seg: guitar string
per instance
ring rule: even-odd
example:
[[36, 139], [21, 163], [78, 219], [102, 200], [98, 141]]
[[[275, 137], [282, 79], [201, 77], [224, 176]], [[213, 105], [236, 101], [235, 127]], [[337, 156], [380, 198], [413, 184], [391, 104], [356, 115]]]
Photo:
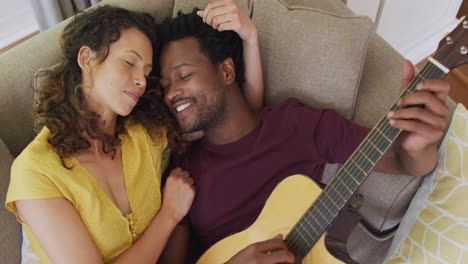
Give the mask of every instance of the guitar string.
[[[323, 230], [319, 235], [313, 226], [308, 223], [309, 227], [310, 225], [318, 237], [313, 236], [308, 232], [308, 228], [306, 227], [299, 221], [300, 225], [304, 227], [306, 232], [294, 232], [290, 238], [287, 242], [288, 246], [295, 250], [299, 249], [302, 253], [305, 250], [309, 251], [310, 249], [311, 243], [308, 239], [303, 236], [303, 234], [308, 234], [310, 239], [312, 237], [312, 242], [316, 242], [316, 240], [323, 234]], [[377, 156], [384, 156], [379, 153], [371, 153], [377, 150], [375, 147], [370, 144], [364, 144], [368, 142], [365, 141], [362, 147], [362, 151], [361, 155], [357, 155], [358, 157], [356, 163], [361, 164], [364, 159], [371, 163], [376, 162], [372, 158], [365, 155], [368, 151], [373, 156], [377, 154]], [[321, 205], [327, 209], [330, 212], [331, 218], [334, 218], [341, 208], [337, 208], [336, 203], [332, 200], [326, 199], [324, 203], [321, 198], [324, 196], [319, 196], [317, 200], [321, 203]], [[352, 165], [351, 169], [356, 171], [351, 171], [351, 176], [346, 178], [343, 180], [350, 179], [356, 181], [352, 175], [358, 173], [358, 172], [363, 173], [363, 178], [370, 172], [370, 168], [360, 168]], [[412, 92], [417, 83], [418, 83], [422, 80], [417, 80], [420, 75], [425, 74], [426, 69], [426, 66], [417, 77], [413, 78], [413, 85], [410, 84], [403, 94], [396, 100], [398, 100], [406, 94], [404, 93]], [[384, 125], [383, 133], [388, 133], [392, 130], [399, 130], [394, 128], [389, 125], [385, 115], [378, 123], [377, 127]], [[291, 242], [297, 241], [298, 235], [295, 235], [295, 233], [299, 233], [299, 236], [301, 236], [303, 241], [307, 243], [306, 248], [300, 247], [302, 248], [298, 248]], [[370, 139], [378, 139], [375, 141], [376, 145], [382, 144], [384, 137], [380, 136], [380, 138], [377, 133], [372, 133], [367, 141], [374, 142]], [[326, 219], [322, 214], [320, 214], [321, 218], [327, 222], [329, 222], [325, 227], [320, 224], [319, 226], [324, 230], [330, 224], [330, 219]], [[310, 214], [309, 210], [307, 210], [308, 215], [305, 216], [307, 219], [309, 214], [315, 221], [315, 223], [321, 223], [322, 221], [318, 222], [315, 216]], [[330, 211], [329, 207], [332, 205], [338, 209], [334, 214]], [[430, 74], [433, 74], [434, 70], [439, 70], [437, 69], [431, 68], [429, 63], [427, 69], [429, 69]], [[342, 188], [347, 186], [342, 184], [336, 185]], [[355, 159], [354, 154], [353, 154], [350, 159], [351, 160]], [[367, 165], [372, 168], [374, 165], [372, 164]], [[358, 186], [353, 187], [353, 189], [357, 190]], [[391, 144], [388, 144], [387, 148], [390, 147]], [[337, 174], [337, 178], [342, 181]], [[361, 150], [361, 147], [358, 147], [358, 150]], [[336, 190], [341, 192], [344, 190]], [[346, 204], [344, 200], [343, 206]], [[360, 179], [359, 181], [361, 181], [364, 179]], [[321, 192], [324, 193], [329, 194], [326, 192]], [[326, 210], [321, 210], [324, 212]], [[328, 184], [331, 185], [331, 182]], [[333, 201], [331, 204], [330, 201]], [[299, 243], [299, 245], [303, 243]], [[373, 132], [374, 130], [370, 131]], [[420, 78], [423, 79], [425, 78]], [[394, 110], [396, 109], [391, 109]], [[382, 122], [387, 122], [385, 123]], [[363, 170], [365, 171], [360, 171]], [[328, 200], [328, 204], [327, 201]]]
[[[413, 81], [413, 84], [409, 86], [409, 87], [402, 95], [398, 100], [402, 97], [409, 93], [412, 93], [416, 85], [420, 82], [429, 78], [423, 75], [427, 74], [431, 76], [435, 75], [435, 73], [438, 73], [438, 77], [442, 77], [444, 75], [439, 68], [435, 67], [431, 62], [427, 68], [429, 72], [429, 74], [427, 72], [427, 70], [423, 69], [419, 75], [417, 75]], [[367, 144], [367, 146], [363, 146], [364, 151], [361, 151], [361, 147], [357, 149], [362, 153], [357, 157], [362, 159], [356, 163], [357, 167], [353, 166], [352, 168], [357, 168], [363, 172], [359, 165], [364, 159], [371, 163], [367, 166], [371, 167], [371, 168], [375, 166], [373, 163], [374, 160], [373, 157], [367, 157], [366, 153], [370, 147], [371, 148], [375, 151], [373, 146]], [[382, 134], [384, 135], [393, 129], [396, 134], [391, 136], [393, 140], [389, 140], [393, 142], [396, 138], [400, 132], [400, 130], [399, 129], [395, 129], [392, 127], [387, 123], [383, 124], [386, 125], [384, 129], [385, 132]], [[318, 199], [329, 212], [330, 210], [326, 207], [330, 207], [333, 203], [334, 207], [336, 207], [336, 203], [332, 200], [328, 199], [328, 201], [332, 201], [332, 203], [326, 203], [324, 204], [322, 200]], [[444, 46], [441, 53], [444, 54], [446, 49]], [[355, 173], [350, 173], [351, 177], [354, 181], [355, 180], [353, 176], [351, 176]], [[457, 56], [457, 54], [452, 55], [454, 56], [446, 56], [449, 58], [455, 56]], [[369, 140], [365, 143], [373, 143], [371, 142], [373, 141]], [[378, 137], [378, 139], [382, 139], [385, 137]], [[366, 173], [365, 171], [364, 175], [368, 174], [371, 171]], [[364, 168], [364, 170], [369, 170], [368, 168]], [[324, 192], [325, 195], [327, 195], [327, 192]], [[351, 158], [351, 161], [353, 161], [353, 158]], [[371, 156], [373, 156], [372, 154], [371, 152]]]
[[[371, 148], [371, 150], [375, 151], [375, 147], [373, 147], [369, 144], [365, 145], [364, 145], [363, 149], [365, 149], [361, 152], [363, 152], [364, 156], [357, 156], [362, 158], [362, 159], [360, 162], [359, 159], [356, 165], [357, 165], [361, 163], [362, 165], [362, 160], [364, 160], [365, 158], [368, 162], [372, 163], [364, 167], [373, 167], [372, 160], [375, 160], [371, 157], [367, 157], [365, 154], [365, 153], [369, 152], [369, 148]], [[334, 207], [338, 209], [336, 205], [336, 202], [335, 204], [332, 198], [331, 200], [329, 199], [324, 201], [330, 201], [327, 203], [323, 203], [322, 199], [318, 199], [322, 204], [323, 207], [331, 213], [328, 214], [333, 216], [331, 217], [334, 217], [334, 213], [333, 215], [328, 208], [333, 204], [329, 202], [332, 201], [334, 206]], [[299, 234], [309, 245], [310, 243], [303, 235], [302, 237], [302, 232], [299, 232]], [[329, 223], [329, 219], [325, 219], [322, 214], [323, 221], [324, 220]], [[378, 135], [376, 134], [372, 135], [371, 136], [375, 138]], [[355, 180], [351, 173], [351, 179]], [[305, 232], [309, 234], [310, 237], [310, 233], [305, 229], [307, 231]], [[370, 169], [366, 168], [365, 168], [366, 171]], [[345, 185], [338, 185], [341, 186], [347, 186]], [[324, 192], [322, 193], [327, 194], [327, 192]], [[366, 173], [368, 172], [364, 172], [364, 176]], [[325, 212], [325, 210], [323, 210], [321, 211]], [[381, 138], [383, 137], [379, 137], [377, 138]], [[355, 168], [357, 167], [353, 167], [351, 168]], [[361, 150], [361, 148], [358, 149]], [[352, 161], [354, 160], [352, 159], [351, 159]], [[338, 179], [340, 178], [338, 177], [337, 177]]]
[[[415, 86], [414, 84], [412, 88], [411, 82], [410, 85], [398, 99], [398, 100], [409, 92], [414, 92], [412, 91], [408, 91], [415, 87], [416, 84], [423, 80], [427, 79], [424, 75], [425, 70], [426, 66], [421, 72], [420, 74], [416, 76], [413, 82], [419, 78], [422, 80], [420, 80], [415, 82]], [[369, 148], [373, 149], [374, 151], [376, 150], [380, 152], [379, 150], [370, 139], [366, 141], [368, 146], [363, 146], [364, 149]], [[377, 158], [379, 156], [383, 156], [383, 154], [382, 153], [374, 153], [374, 155], [371, 154], [372, 157], [367, 157], [365, 154], [366, 151], [362, 151], [362, 156], [370, 162], [373, 163], [373, 158], [375, 154], [377, 154]], [[436, 68], [431, 62], [431, 64], [427, 64], [425, 65], [429, 65], [428, 70], [429, 71], [429, 75], [434, 75], [435, 70], [440, 72], [440, 69]], [[449, 47], [447, 46], [443, 46], [436, 54], [434, 57], [436, 58], [438, 57], [437, 53], [445, 54], [447, 49], [449, 49]], [[455, 32], [456, 36], [456, 40], [457, 39], [459, 38], [462, 33], [463, 35], [463, 30], [460, 32]], [[389, 130], [390, 130], [394, 127], [392, 127], [387, 124], [388, 127], [385, 127], [384, 131]], [[336, 177], [339, 181], [343, 182], [344, 181], [339, 178], [341, 177]], [[451, 56], [443, 56], [446, 58], [452, 59]], [[345, 185], [340, 184], [343, 186], [349, 190], [349, 188]], [[397, 129], [397, 133], [394, 138], [400, 133]], [[335, 202], [332, 200], [334, 206], [337, 207]], [[315, 233], [317, 233], [317, 232], [313, 226], [311, 227], [313, 228]], [[325, 207], [329, 207], [330, 205], [325, 204]], [[383, 139], [383, 137], [376, 137], [379, 139]], [[318, 238], [312, 237], [314, 241]], [[372, 168], [376, 165], [372, 164], [371, 166]], [[294, 239], [294, 234], [290, 237]], [[340, 197], [341, 196], [338, 191], [337, 193]], [[380, 123], [385, 117], [378, 122]], [[455, 54], [452, 56], [456, 56], [459, 54]], [[362, 148], [358, 147], [358, 151]], [[443, 76], [443, 73], [439, 75]], [[310, 236], [311, 236], [309, 232], [307, 232]], [[327, 195], [326, 191], [324, 193]], [[311, 217], [315, 218], [313, 215]], [[351, 177], [353, 177], [352, 175], [351, 173]], [[309, 210], [307, 212], [311, 213], [309, 211]], [[369, 171], [367, 174], [370, 173]], [[377, 135], [376, 132], [375, 135]], [[343, 179], [346, 180], [346, 179], [347, 178]], [[317, 197], [320, 198], [320, 197], [321, 196]], [[294, 230], [295, 229], [291, 230], [294, 231]], [[396, 109], [391, 109], [394, 110]], [[319, 237], [321, 236], [320, 234]]]

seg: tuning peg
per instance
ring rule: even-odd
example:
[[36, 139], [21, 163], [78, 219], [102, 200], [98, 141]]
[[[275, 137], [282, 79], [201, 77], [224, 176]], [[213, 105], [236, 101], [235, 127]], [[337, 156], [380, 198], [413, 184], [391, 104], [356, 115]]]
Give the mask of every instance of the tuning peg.
[[460, 48], [460, 52], [463, 56], [464, 55], [468, 54], [468, 50], [467, 47], [463, 46]]
[[450, 45], [454, 43], [452, 42], [454, 42], [452, 37], [449, 36], [445, 38], [447, 44]]

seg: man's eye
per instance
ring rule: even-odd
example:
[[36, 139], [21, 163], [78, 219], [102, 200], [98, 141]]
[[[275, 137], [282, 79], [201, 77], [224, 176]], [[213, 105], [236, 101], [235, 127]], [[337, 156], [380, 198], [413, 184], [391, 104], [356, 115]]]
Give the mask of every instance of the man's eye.
[[128, 64], [128, 65], [133, 67], [134, 65], [134, 64], [130, 62], [125, 60], [125, 63]]
[[192, 73], [188, 74], [184, 76], [181, 76], [180, 78], [181, 80], [185, 80], [191, 77], [192, 75]]

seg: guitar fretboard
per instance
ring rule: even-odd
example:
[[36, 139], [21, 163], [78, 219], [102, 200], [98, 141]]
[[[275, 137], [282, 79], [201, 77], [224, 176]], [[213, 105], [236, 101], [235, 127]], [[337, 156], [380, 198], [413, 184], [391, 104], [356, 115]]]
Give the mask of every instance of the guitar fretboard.
[[[386, 113], [379, 121], [375, 127], [371, 130], [365, 139], [341, 168], [315, 201], [304, 214], [286, 237], [285, 240], [292, 252], [301, 257], [305, 257], [321, 236], [327, 229], [337, 215], [386, 152], [401, 132], [401, 130], [393, 127], [389, 124]], [[441, 69], [429, 61], [418, 75], [412, 80], [407, 89], [403, 92], [389, 111], [393, 111], [399, 108], [396, 103], [401, 98], [409, 94], [416, 92], [416, 85], [420, 82], [429, 79], [440, 79], [446, 74]]]

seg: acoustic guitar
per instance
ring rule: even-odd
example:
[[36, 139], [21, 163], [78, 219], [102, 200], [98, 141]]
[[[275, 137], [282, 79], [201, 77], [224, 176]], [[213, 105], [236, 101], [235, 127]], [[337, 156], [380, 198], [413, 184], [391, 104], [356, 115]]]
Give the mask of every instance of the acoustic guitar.
[[[386, 113], [379, 121], [343, 166], [339, 170], [323, 191], [310, 179], [302, 175], [291, 176], [282, 181], [274, 190], [268, 199], [262, 211], [256, 220], [248, 229], [230, 236], [220, 241], [207, 250], [198, 261], [197, 264], [217, 264], [227, 262], [230, 258], [249, 245], [258, 242], [270, 239], [277, 234], [281, 233], [289, 249], [304, 263], [341, 263], [326, 250], [324, 243], [324, 234], [337, 215], [400, 134], [401, 130], [390, 126]], [[456, 28], [440, 42], [437, 51], [391, 107], [389, 111], [393, 111], [399, 108], [396, 103], [401, 98], [416, 91], [415, 87], [419, 82], [429, 79], [440, 79], [452, 69], [468, 61], [468, 49], [465, 32], [468, 28], [468, 22], [463, 17]]]

